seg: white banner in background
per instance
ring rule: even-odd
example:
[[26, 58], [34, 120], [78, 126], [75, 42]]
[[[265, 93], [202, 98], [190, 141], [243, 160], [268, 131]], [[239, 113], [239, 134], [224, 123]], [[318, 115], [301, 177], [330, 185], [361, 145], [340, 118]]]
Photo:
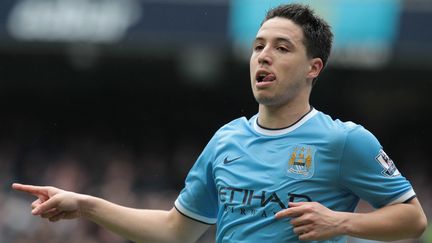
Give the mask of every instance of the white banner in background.
[[17, 2], [11, 11], [8, 19], [7, 26], [9, 34], [15, 39], [25, 41], [55, 41], [74, 42], [78, 41], [96, 43], [114, 43], [120, 41], [125, 35], [129, 28], [139, 21], [141, 17], [141, 7], [139, 3], [134, 0], [31, 0], [22, 0]]

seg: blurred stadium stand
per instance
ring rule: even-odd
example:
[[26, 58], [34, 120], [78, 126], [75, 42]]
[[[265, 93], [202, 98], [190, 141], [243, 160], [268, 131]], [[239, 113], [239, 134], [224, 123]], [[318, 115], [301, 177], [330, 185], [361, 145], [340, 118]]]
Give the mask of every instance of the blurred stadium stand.
[[[29, 197], [10, 191], [10, 182], [47, 184], [104, 197], [127, 206], [170, 209], [190, 167], [212, 134], [223, 124], [240, 116], [252, 117], [257, 108], [250, 91], [248, 61], [249, 43], [238, 42], [234, 34], [238, 10], [246, 7], [241, 0], [26, 0], [1, 0], [0, 5], [0, 150], [0, 242], [126, 242], [120, 238], [84, 221], [62, 222], [54, 225], [32, 217], [29, 212]], [[429, 25], [432, 21], [432, 2], [428, 0], [385, 1], [328, 0], [328, 5], [314, 3], [305, 1], [329, 16], [337, 16], [347, 10], [347, 5], [362, 2], [365, 11], [353, 26], [364, 24], [371, 6], [382, 4], [395, 4], [393, 20], [394, 29], [388, 42], [380, 54], [354, 44], [347, 49], [336, 47], [330, 65], [319, 80], [312, 94], [312, 105], [342, 120], [350, 120], [362, 124], [376, 135], [403, 173], [413, 184], [430, 219], [432, 214], [430, 146], [431, 129], [429, 120], [432, 104], [429, 92], [432, 88], [432, 31]], [[264, 3], [258, 10], [260, 15], [267, 6], [286, 1], [249, 1], [250, 5]], [[199, 242], [213, 242], [213, 235], [209, 232]], [[428, 232], [420, 242], [432, 242]], [[353, 239], [352, 242], [367, 242]]]

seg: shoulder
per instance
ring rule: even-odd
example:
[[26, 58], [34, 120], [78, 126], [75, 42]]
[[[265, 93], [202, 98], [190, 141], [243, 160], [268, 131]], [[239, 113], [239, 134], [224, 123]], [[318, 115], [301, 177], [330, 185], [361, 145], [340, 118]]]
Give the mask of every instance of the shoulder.
[[356, 131], [360, 131], [361, 133], [367, 131], [362, 126], [354, 122], [350, 121], [343, 121], [339, 119], [335, 119], [328, 115], [322, 112], [318, 112], [311, 121], [309, 125], [309, 129], [313, 129], [317, 133], [325, 135], [326, 137], [330, 137], [334, 139], [340, 139], [345, 140], [352, 133]]
[[220, 130], [223, 129], [229, 129], [242, 127], [249, 126], [249, 120], [245, 117], [244, 116], [235, 119], [227, 123], [220, 128]]
[[329, 115], [322, 112], [318, 112], [315, 118], [320, 124], [322, 126], [334, 132], [348, 133], [353, 130], [357, 129], [361, 126], [351, 121], [342, 121], [339, 119], [335, 119], [333, 118]]
[[215, 146], [220, 143], [223, 139], [231, 138], [236, 135], [245, 134], [245, 131], [249, 131], [250, 130], [250, 126], [249, 122], [246, 117], [240, 117], [229, 122], [219, 128], [215, 133], [211, 139], [209, 143], [214, 145]]
[[221, 135], [234, 132], [239, 132], [250, 129], [250, 125], [249, 120], [245, 117], [242, 117], [235, 119], [224, 125], [217, 130], [216, 135]]
[[320, 134], [321, 137], [334, 145], [344, 147], [348, 146], [352, 147], [352, 146], [360, 148], [366, 144], [370, 144], [379, 145], [378, 141], [372, 133], [363, 126], [351, 121], [343, 121], [338, 119], [334, 119], [330, 116], [319, 111], [309, 126], [315, 134]]
[[325, 128], [328, 132], [326, 134], [332, 139], [333, 143], [341, 145], [341, 147], [346, 153], [358, 155], [360, 154], [369, 153], [376, 154], [382, 147], [377, 138], [367, 129], [363, 126], [351, 121], [342, 121], [338, 119], [332, 119], [330, 116], [320, 112], [318, 117], [316, 118], [321, 120], [320, 123], [324, 124]]

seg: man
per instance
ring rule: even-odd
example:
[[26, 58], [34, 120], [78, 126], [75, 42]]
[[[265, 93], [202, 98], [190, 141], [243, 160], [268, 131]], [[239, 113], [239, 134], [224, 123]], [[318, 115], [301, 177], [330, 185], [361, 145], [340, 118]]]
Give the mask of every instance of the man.
[[[145, 210], [126, 208], [95, 197], [70, 192], [51, 187], [42, 187], [14, 184], [12, 188], [30, 193], [39, 198], [32, 204], [32, 213], [52, 221], [82, 217], [86, 218], [129, 239], [140, 242], [191, 242], [197, 240], [210, 224], [217, 223], [216, 242], [295, 242], [300, 241], [345, 242], [346, 235], [362, 238], [380, 240], [394, 240], [419, 237], [427, 226], [426, 218], [410, 184], [399, 172], [373, 135], [359, 125], [334, 120], [310, 106], [309, 97], [314, 82], [326, 64], [331, 48], [332, 34], [328, 25], [307, 7], [296, 4], [280, 6], [269, 11], [256, 36], [250, 61], [251, 88], [259, 106], [259, 113], [249, 120], [242, 118], [233, 121], [219, 129], [204, 150], [189, 173], [184, 188], [170, 211]], [[360, 197], [378, 209], [369, 213], [353, 213]]]

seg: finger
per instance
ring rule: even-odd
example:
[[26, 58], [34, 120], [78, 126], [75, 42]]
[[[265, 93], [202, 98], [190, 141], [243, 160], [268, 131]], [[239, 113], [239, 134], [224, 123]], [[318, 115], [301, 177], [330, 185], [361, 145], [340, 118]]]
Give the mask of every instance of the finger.
[[48, 200], [44, 202], [32, 210], [32, 214], [35, 215], [40, 215], [49, 211], [56, 208], [58, 204], [58, 199], [55, 197], [53, 197]]
[[32, 211], [36, 208], [40, 206], [40, 205], [46, 201], [47, 200], [45, 200], [38, 199], [34, 201], [31, 205]]
[[38, 196], [38, 199], [34, 200], [36, 201], [33, 201], [31, 205], [32, 209], [33, 209], [39, 205], [43, 203], [49, 199], [49, 197], [43, 196]]
[[290, 208], [302, 206], [311, 202], [289, 202], [288, 205]]
[[303, 233], [299, 235], [298, 236], [299, 240], [303, 241], [314, 240], [318, 239], [318, 238], [314, 231], [310, 231]]
[[286, 217], [297, 217], [302, 215], [305, 211], [304, 205], [305, 206], [311, 203], [309, 202], [289, 202], [289, 206], [288, 209], [283, 210], [279, 212], [275, 215], [277, 219], [283, 218]]
[[39, 215], [43, 218], [50, 218], [57, 215], [61, 213], [63, 211], [59, 211], [58, 209], [52, 209], [48, 211], [41, 214]]
[[54, 222], [56, 222], [60, 220], [61, 219], [63, 219], [66, 214], [66, 212], [61, 212], [56, 215], [49, 218], [49, 221]]
[[310, 224], [312, 222], [311, 219], [310, 215], [306, 214], [304, 214], [300, 216], [295, 218], [291, 219], [290, 223], [295, 227], [299, 226], [304, 225]]
[[40, 205], [42, 202], [39, 198], [37, 199], [31, 203], [31, 208], [33, 209]]
[[74, 211], [70, 212], [66, 212], [65, 217], [64, 215], [63, 219], [73, 219], [81, 217], [81, 213], [80, 215], [79, 211]]
[[302, 208], [298, 207], [294, 207], [296, 208], [290, 208], [282, 210], [275, 214], [275, 216], [278, 220], [279, 219], [287, 217], [292, 217], [292, 218], [301, 216], [303, 213], [303, 212]]
[[13, 189], [31, 194], [39, 197], [40, 195], [45, 196], [47, 196], [47, 189], [44, 187], [39, 186], [27, 185], [17, 183], [13, 183], [12, 186]]
[[293, 232], [298, 235], [301, 235], [306, 233], [310, 231], [311, 230], [310, 225], [301, 225], [303, 226], [293, 227]]

